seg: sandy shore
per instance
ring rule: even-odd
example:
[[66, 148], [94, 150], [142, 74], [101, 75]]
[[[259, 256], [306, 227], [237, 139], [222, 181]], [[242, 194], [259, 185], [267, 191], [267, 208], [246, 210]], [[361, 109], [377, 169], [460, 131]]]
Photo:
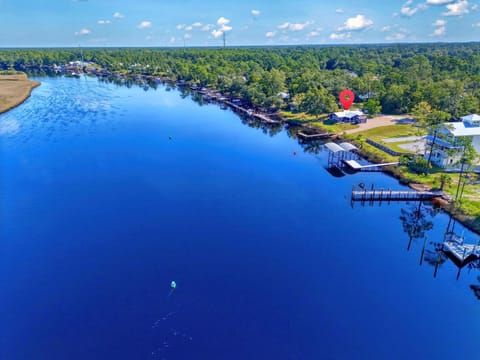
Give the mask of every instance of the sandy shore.
[[21, 104], [30, 96], [32, 89], [40, 85], [39, 82], [29, 80], [25, 74], [16, 74], [14, 75], [0, 75], [0, 114], [9, 110]]

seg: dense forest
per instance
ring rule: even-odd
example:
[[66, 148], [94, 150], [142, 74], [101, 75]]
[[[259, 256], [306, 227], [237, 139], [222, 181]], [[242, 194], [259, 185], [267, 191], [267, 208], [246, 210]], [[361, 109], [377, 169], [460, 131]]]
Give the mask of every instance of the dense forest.
[[115, 48], [26, 49], [0, 49], [0, 69], [14, 69], [19, 70], [42, 69], [80, 59], [94, 63], [111, 72], [148, 75], [165, 77], [175, 80], [184, 80], [220, 90], [224, 93], [240, 97], [254, 105], [270, 108], [291, 107], [315, 115], [336, 110], [338, 93], [345, 88], [351, 88], [357, 95], [357, 101], [380, 102], [383, 112], [393, 114], [411, 112], [420, 102], [426, 102], [435, 110], [441, 110], [456, 118], [469, 113], [480, 111], [480, 43], [459, 44], [427, 44], [297, 47], [231, 48]]

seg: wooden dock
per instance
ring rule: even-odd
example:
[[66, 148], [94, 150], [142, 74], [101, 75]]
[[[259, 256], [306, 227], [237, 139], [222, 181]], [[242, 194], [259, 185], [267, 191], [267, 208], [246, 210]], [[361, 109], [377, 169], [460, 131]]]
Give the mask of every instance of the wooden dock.
[[381, 189], [379, 190], [368, 190], [352, 190], [351, 199], [353, 201], [368, 201], [372, 202], [377, 201], [420, 201], [427, 200], [442, 196], [442, 192], [422, 191], [396, 191], [388, 189], [388, 190]]
[[252, 110], [246, 109], [229, 101], [225, 101], [224, 103], [233, 109], [241, 113], [243, 113], [249, 116], [252, 116], [266, 123], [271, 124], [279, 124], [280, 122], [281, 121], [271, 119], [271, 118], [266, 115], [259, 113], [253, 112]]
[[336, 134], [330, 133], [324, 133], [308, 134], [304, 133], [301, 131], [300, 130], [297, 134], [300, 139], [309, 140], [313, 140], [328, 139], [334, 136]]

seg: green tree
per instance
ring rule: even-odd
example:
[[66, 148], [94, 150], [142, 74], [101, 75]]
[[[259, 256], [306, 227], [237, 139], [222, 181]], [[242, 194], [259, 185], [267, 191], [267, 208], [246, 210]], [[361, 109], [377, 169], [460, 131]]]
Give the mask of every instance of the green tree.
[[363, 108], [363, 109], [367, 111], [368, 117], [372, 118], [374, 116], [382, 111], [382, 107], [379, 100], [371, 98], [364, 103]]

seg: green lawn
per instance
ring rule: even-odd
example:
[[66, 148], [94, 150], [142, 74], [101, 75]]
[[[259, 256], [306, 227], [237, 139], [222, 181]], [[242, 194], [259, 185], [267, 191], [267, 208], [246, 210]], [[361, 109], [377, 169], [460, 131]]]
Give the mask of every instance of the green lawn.
[[358, 133], [366, 138], [381, 142], [385, 139], [406, 137], [413, 136], [421, 136], [427, 134], [424, 130], [415, 126], [408, 124], [398, 124], [394, 125], [390, 125], [371, 129]]

